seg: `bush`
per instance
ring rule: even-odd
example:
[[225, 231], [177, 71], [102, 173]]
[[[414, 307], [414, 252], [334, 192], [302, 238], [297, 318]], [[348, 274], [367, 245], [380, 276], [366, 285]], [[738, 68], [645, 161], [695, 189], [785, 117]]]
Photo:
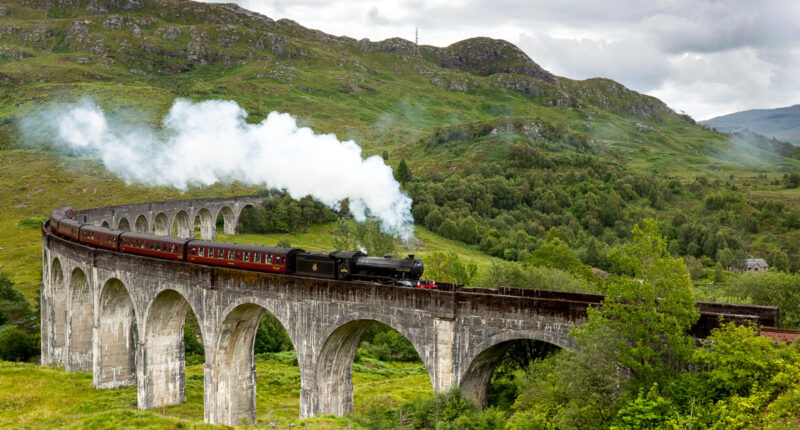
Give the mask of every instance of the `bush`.
[[562, 270], [554, 268], [542, 267], [527, 267], [518, 263], [506, 262], [500, 262], [492, 265], [484, 272], [478, 283], [482, 286], [496, 288], [502, 286], [572, 292], [598, 293], [598, 287], [584, 279]]
[[387, 327], [387, 329], [376, 333], [371, 342], [364, 342], [362, 347], [367, 354], [379, 360], [386, 361], [400, 361], [407, 362], [419, 360], [419, 356], [410, 341], [398, 332]]
[[14, 326], [5, 326], [0, 329], [0, 359], [11, 361], [27, 361], [39, 354], [40, 350], [39, 345], [39, 335], [35, 334], [29, 335]]
[[23, 219], [19, 221], [19, 225], [22, 226], [34, 229], [39, 229], [43, 222], [47, 221], [47, 218], [43, 217], [29, 217]]
[[477, 271], [477, 264], [474, 262], [463, 263], [456, 253], [452, 252], [437, 252], [432, 253], [426, 257], [425, 262], [426, 277], [435, 281], [442, 282], [452, 282], [464, 284], [468, 284], [475, 278]]

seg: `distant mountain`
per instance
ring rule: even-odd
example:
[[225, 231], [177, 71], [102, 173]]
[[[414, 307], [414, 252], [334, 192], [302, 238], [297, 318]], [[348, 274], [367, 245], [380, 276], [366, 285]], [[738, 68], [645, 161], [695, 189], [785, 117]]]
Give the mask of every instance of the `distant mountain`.
[[794, 106], [772, 109], [757, 109], [742, 111], [700, 122], [721, 131], [737, 131], [748, 129], [761, 134], [800, 145], [800, 104]]

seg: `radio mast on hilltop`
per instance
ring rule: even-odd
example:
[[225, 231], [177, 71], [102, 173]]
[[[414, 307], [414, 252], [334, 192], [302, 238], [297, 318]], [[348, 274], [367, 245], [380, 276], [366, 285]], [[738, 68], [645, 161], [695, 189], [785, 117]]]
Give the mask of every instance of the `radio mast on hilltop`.
[[418, 32], [418, 28], [415, 28], [415, 44], [419, 44]]

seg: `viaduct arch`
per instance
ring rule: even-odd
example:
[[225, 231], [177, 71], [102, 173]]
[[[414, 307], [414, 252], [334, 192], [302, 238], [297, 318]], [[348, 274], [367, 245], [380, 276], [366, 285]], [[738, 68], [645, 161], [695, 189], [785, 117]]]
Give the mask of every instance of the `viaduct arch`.
[[[94, 386], [99, 389], [137, 384], [138, 407], [144, 409], [180, 403], [185, 400], [185, 372], [183, 330], [186, 314], [190, 308], [199, 322], [205, 351], [204, 380], [204, 421], [231, 425], [256, 421], [253, 342], [262, 313], [269, 311], [283, 324], [295, 348], [301, 380], [300, 416], [349, 413], [353, 409], [352, 362], [361, 335], [375, 320], [394, 328], [411, 341], [427, 369], [434, 391], [444, 391], [457, 385], [478, 401], [484, 399], [487, 382], [507, 342], [518, 339], [536, 339], [565, 348], [576, 348], [568, 330], [585, 317], [587, 307], [599, 304], [603, 296], [505, 288], [493, 290], [442, 284], [435, 291], [278, 275], [156, 259], [86, 246], [43, 232], [44, 283], [41, 292], [42, 326], [42, 364], [62, 364], [67, 371], [92, 371]], [[151, 233], [172, 233], [173, 224], [178, 223], [178, 236], [192, 237], [190, 220], [204, 217], [214, 223], [221, 214], [226, 231], [235, 231], [235, 222], [244, 207], [260, 203], [265, 197], [241, 197], [225, 199], [191, 200], [108, 207], [75, 212], [77, 221], [97, 224], [119, 225], [123, 220], [144, 218]], [[750, 320], [768, 326], [778, 325], [776, 307], [699, 303], [702, 317], [693, 332], [700, 338], [719, 322], [719, 317]], [[216, 228], [200, 227], [205, 236], [214, 236]]]

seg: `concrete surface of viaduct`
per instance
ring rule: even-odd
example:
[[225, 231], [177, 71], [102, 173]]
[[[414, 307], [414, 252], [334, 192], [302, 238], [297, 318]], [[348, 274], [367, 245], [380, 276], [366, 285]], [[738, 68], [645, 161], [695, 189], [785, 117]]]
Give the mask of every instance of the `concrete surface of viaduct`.
[[[238, 424], [245, 420], [255, 423], [255, 368], [253, 348], [257, 326], [264, 311], [270, 311], [285, 327], [296, 351], [301, 380], [300, 417], [321, 414], [343, 415], [353, 410], [352, 363], [362, 333], [375, 321], [389, 325], [410, 340], [426, 367], [435, 392], [458, 386], [479, 401], [484, 401], [488, 380], [511, 340], [534, 339], [566, 348], [576, 347], [567, 332], [586, 315], [586, 307], [600, 303], [602, 296], [513, 289], [488, 290], [447, 286], [433, 291], [285, 276], [162, 260], [87, 247], [46, 233], [43, 237], [42, 338], [42, 364], [63, 364], [67, 371], [91, 371], [97, 389], [138, 384], [138, 407], [145, 409], [181, 403], [185, 400], [183, 324], [190, 307], [199, 322], [205, 354], [204, 375], [204, 419], [208, 423]], [[163, 212], [168, 218], [183, 211], [188, 215], [213, 207], [212, 200], [181, 208], [179, 202], [99, 209], [76, 213], [76, 219], [98, 224], [141, 213], [149, 222]], [[771, 326], [777, 325], [777, 308], [701, 303], [702, 319], [694, 329], [697, 336], [705, 336], [721, 315]], [[231, 204], [215, 201], [237, 215], [248, 199]]]

